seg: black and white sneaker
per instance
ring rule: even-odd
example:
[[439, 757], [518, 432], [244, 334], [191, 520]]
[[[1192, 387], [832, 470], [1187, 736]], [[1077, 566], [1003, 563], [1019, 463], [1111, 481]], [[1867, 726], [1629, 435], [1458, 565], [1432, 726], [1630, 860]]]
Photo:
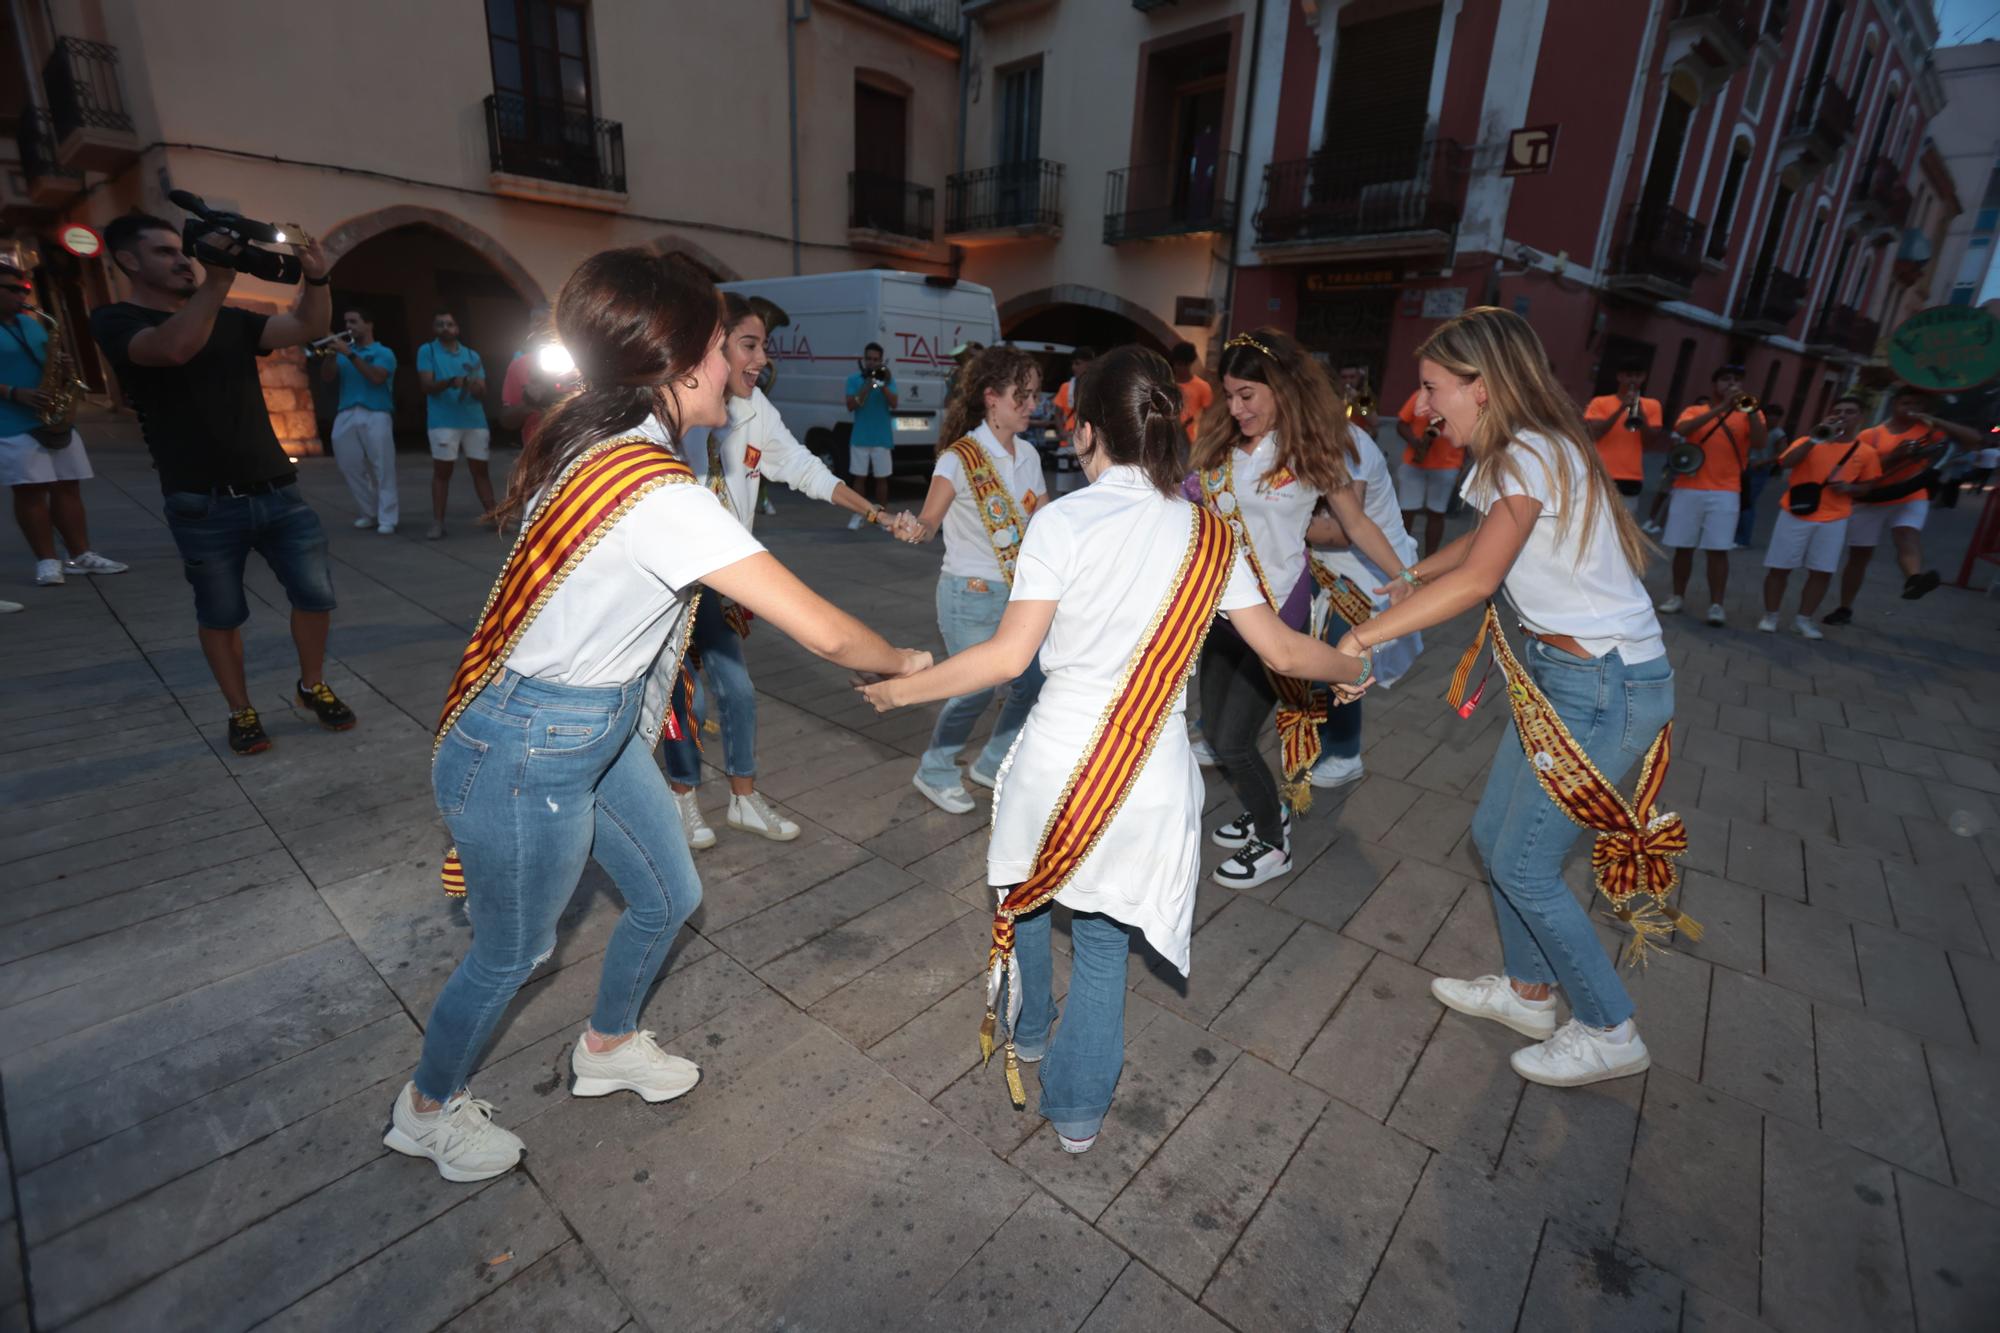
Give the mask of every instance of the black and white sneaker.
[[[1241, 848], [1253, 839], [1256, 832], [1255, 822], [1250, 812], [1246, 810], [1236, 818], [1222, 825], [1211, 834], [1211, 841], [1217, 846], [1227, 849]], [[1288, 843], [1292, 826], [1291, 813], [1288, 807], [1281, 807], [1282, 826], [1284, 836]]]
[[1272, 845], [1252, 838], [1232, 856], [1221, 863], [1212, 874], [1218, 884], [1237, 889], [1253, 887], [1289, 873], [1291, 864], [1287, 848]]

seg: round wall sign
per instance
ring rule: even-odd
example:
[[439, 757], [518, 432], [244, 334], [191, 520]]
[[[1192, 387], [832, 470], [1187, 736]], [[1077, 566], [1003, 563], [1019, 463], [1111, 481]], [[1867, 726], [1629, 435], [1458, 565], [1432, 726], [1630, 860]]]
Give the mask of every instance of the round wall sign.
[[59, 239], [64, 248], [77, 257], [85, 258], [94, 257], [103, 250], [102, 236], [93, 229], [83, 224], [69, 224], [62, 228]]
[[1920, 311], [1901, 324], [1889, 338], [1889, 358], [1892, 369], [1901, 380], [1921, 389], [1948, 392], [1977, 388], [2000, 374], [2000, 320], [1980, 306], [1939, 306]]

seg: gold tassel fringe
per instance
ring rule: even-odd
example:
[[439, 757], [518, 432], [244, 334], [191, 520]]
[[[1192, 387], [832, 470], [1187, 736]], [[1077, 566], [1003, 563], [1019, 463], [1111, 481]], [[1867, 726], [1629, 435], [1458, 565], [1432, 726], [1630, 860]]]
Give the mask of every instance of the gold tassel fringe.
[[1303, 772], [1299, 777], [1286, 779], [1281, 784], [1281, 793], [1286, 803], [1295, 814], [1301, 814], [1311, 811], [1313, 800], [1312, 794], [1313, 788]]
[[989, 1062], [995, 1048], [995, 1036], [997, 1025], [997, 1014], [990, 1007], [986, 1012], [979, 1031], [979, 1043], [981, 1054], [982, 1068]]
[[1017, 1061], [1014, 1045], [1010, 1038], [1005, 1047], [1005, 1078], [1012, 1105], [1017, 1111], [1024, 1110], [1026, 1105], [1025, 1090]]
[[1673, 924], [1674, 929], [1689, 943], [1697, 943], [1702, 939], [1705, 929], [1701, 924], [1672, 904], [1662, 903], [1659, 908]]

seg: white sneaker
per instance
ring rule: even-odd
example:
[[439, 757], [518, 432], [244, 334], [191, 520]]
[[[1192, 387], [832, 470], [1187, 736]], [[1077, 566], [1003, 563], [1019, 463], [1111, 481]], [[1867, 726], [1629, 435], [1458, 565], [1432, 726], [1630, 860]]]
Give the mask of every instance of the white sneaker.
[[63, 563], [60, 559], [37, 560], [34, 581], [37, 586], [55, 586], [65, 583]]
[[847, 526], [847, 531], [854, 531], [859, 530], [864, 521], [863, 516], [859, 514], [855, 514], [850, 517]]
[[359, 531], [376, 525], [375, 519], [367, 517], [357, 517], [353, 522], [352, 526]]
[[0, 600], [0, 614], [11, 614], [20, 612], [25, 609], [23, 604], [4, 600]]
[[1447, 1007], [1468, 1016], [1496, 1021], [1525, 1036], [1539, 1040], [1547, 1040], [1556, 1031], [1556, 1005], [1554, 1000], [1528, 1001], [1519, 996], [1505, 977], [1489, 975], [1467, 980], [1440, 977], [1431, 980], [1430, 989], [1434, 997]]
[[[1211, 835], [1211, 840], [1216, 846], [1231, 849], [1239, 848], [1245, 845], [1256, 835], [1255, 821], [1247, 810], [1236, 818], [1218, 827]], [[1281, 806], [1281, 823], [1283, 835], [1288, 843], [1292, 827], [1291, 812], [1288, 807]]]
[[715, 833], [705, 820], [698, 804], [698, 797], [695, 790], [683, 793], [674, 792], [674, 799], [682, 821], [689, 847], [694, 850], [704, 850], [714, 846], [716, 839]]
[[491, 1123], [492, 1105], [461, 1092], [436, 1113], [418, 1113], [413, 1102], [414, 1084], [406, 1084], [394, 1103], [391, 1122], [383, 1138], [384, 1145], [402, 1154], [431, 1159], [444, 1179], [462, 1183], [479, 1181], [503, 1174], [518, 1163], [525, 1148], [521, 1138]]
[[444, 523], [440, 520], [433, 521], [427, 530], [425, 536], [425, 540], [440, 540], [446, 536], [446, 529]]
[[966, 779], [972, 783], [988, 790], [996, 790], [996, 778], [980, 773], [975, 767], [968, 765], [966, 772]]
[[109, 559], [92, 550], [88, 550], [65, 561], [65, 573], [88, 575], [111, 575], [125, 572], [130, 568], [127, 564]]
[[961, 785], [955, 784], [946, 788], [937, 788], [928, 784], [918, 775], [913, 778], [913, 786], [936, 806], [949, 813], [956, 814], [970, 813], [975, 807], [975, 803]]
[[784, 842], [796, 839], [800, 832], [799, 826], [783, 816], [759, 793], [753, 792], [746, 795], [731, 795], [726, 818], [727, 824], [734, 829], [757, 834], [773, 841]]
[[1084, 1139], [1072, 1139], [1058, 1132], [1059, 1143], [1063, 1152], [1070, 1154], [1081, 1154], [1089, 1151], [1094, 1144], [1098, 1135], [1094, 1134]]
[[571, 1094], [580, 1097], [604, 1096], [619, 1091], [633, 1091], [650, 1104], [676, 1099], [695, 1087], [700, 1078], [699, 1068], [689, 1060], [663, 1052], [658, 1046], [651, 1031], [641, 1031], [611, 1050], [592, 1053], [581, 1035], [573, 1051]]
[[1642, 530], [1645, 534], [1656, 536], [1661, 534], [1663, 530], [1661, 524], [1652, 521], [1648, 521], [1642, 525]]
[[1802, 638], [1815, 641], [1824, 639], [1824, 635], [1813, 623], [1810, 618], [1803, 615], [1797, 615], [1794, 621], [1794, 629]]
[[774, 504], [767, 497], [761, 501], [760, 512], [765, 516], [776, 516], [777, 511]]
[[1649, 1052], [1629, 1021], [1620, 1026], [1630, 1034], [1624, 1042], [1610, 1040], [1604, 1033], [1572, 1019], [1560, 1027], [1547, 1041], [1512, 1052], [1510, 1063], [1519, 1075], [1529, 1081], [1556, 1087], [1575, 1087], [1642, 1073], [1651, 1066]]
[[1251, 888], [1289, 873], [1292, 867], [1287, 849], [1252, 839], [1217, 867], [1212, 876], [1216, 882], [1230, 888], [1243, 889]]
[[1710, 626], [1721, 627], [1725, 625], [1726, 619], [1723, 606], [1719, 603], [1714, 603], [1709, 606], [1706, 615], [1706, 621]]
[[1190, 738], [1190, 750], [1199, 767], [1215, 767], [1219, 761], [1212, 747], [1203, 737]]
[[395, 525], [389, 524], [385, 524], [376, 526], [377, 533], [381, 535], [394, 535], [397, 529]]
[[1679, 613], [1685, 606], [1684, 598], [1680, 595], [1672, 595], [1657, 605], [1657, 610], [1662, 613], [1668, 614]]
[[1778, 627], [1778, 614], [1774, 612], [1763, 615], [1759, 620], [1757, 626], [1758, 630], [1765, 633], [1775, 633]]
[[1316, 788], [1333, 788], [1348, 784], [1361, 778], [1364, 772], [1363, 762], [1359, 756], [1345, 757], [1326, 755], [1316, 762], [1308, 776], [1309, 784]]

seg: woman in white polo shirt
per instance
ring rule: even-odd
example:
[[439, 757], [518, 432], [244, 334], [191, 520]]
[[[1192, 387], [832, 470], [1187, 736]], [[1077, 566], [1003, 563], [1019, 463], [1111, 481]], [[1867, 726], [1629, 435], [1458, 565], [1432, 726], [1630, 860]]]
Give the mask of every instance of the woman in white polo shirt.
[[[1340, 645], [1350, 651], [1439, 624], [1488, 601], [1503, 587], [1530, 640], [1522, 659], [1528, 673], [1603, 777], [1615, 784], [1635, 765], [1673, 714], [1673, 675], [1653, 605], [1639, 578], [1651, 549], [1620, 498], [1572, 400], [1552, 377], [1544, 347], [1525, 320], [1507, 310], [1480, 306], [1444, 323], [1418, 350], [1421, 402], [1469, 444], [1473, 464], [1462, 494], [1484, 516], [1476, 529], [1414, 566], [1419, 590], [1348, 634]], [[1634, 1006], [1584, 908], [1561, 877], [1564, 856], [1582, 831], [1541, 787], [1511, 723], [1501, 739], [1471, 831], [1488, 872], [1504, 957], [1504, 976], [1435, 980], [1431, 990], [1446, 1006], [1543, 1040], [1513, 1054], [1512, 1065], [1525, 1079], [1557, 1086], [1573, 1086], [1642, 1072], [1650, 1060], [1632, 1022]], [[1561, 987], [1573, 1017], [1558, 1029], [1552, 988]]]
[[[1016, 676], [1039, 654], [1048, 677], [999, 777], [987, 876], [1002, 903], [1042, 872], [1075, 792], [1090, 792], [1106, 757], [1103, 720], [1117, 715], [1141, 736], [1111, 768], [1139, 765], [1121, 792], [1096, 802], [1076, 836], [1090, 848], [1044, 904], [1020, 910], [1014, 941], [1017, 1016], [1008, 1023], [1011, 1054], [1021, 1062], [1041, 1062], [1041, 1114], [1052, 1121], [1065, 1151], [1084, 1152], [1098, 1134], [1122, 1068], [1127, 953], [1133, 931], [1185, 974], [1200, 859], [1202, 784], [1182, 719], [1192, 640], [1209, 621], [1209, 605], [1182, 599], [1206, 577], [1205, 592], [1264, 663], [1293, 676], [1352, 682], [1365, 676], [1366, 663], [1283, 626], [1239, 554], [1203, 566], [1190, 551], [1191, 525], [1201, 520], [1182, 493], [1180, 396], [1169, 364], [1153, 352], [1126, 346], [1097, 359], [1078, 381], [1074, 445], [1089, 485], [1054, 502], [1028, 530], [1001, 625], [991, 637], [925, 672], [864, 688], [882, 710], [985, 689]], [[1072, 910], [1070, 987], [1054, 1039], [1048, 900]], [[1163, 625], [1185, 627], [1178, 654], [1160, 650]]]
[[[922, 513], [898, 525], [897, 536], [920, 543], [942, 532], [944, 551], [936, 603], [940, 631], [948, 651], [956, 654], [993, 636], [1006, 607], [1016, 559], [1029, 522], [1049, 496], [1039, 453], [1020, 433], [1027, 428], [1039, 384], [1039, 366], [1027, 352], [1005, 345], [981, 349], [958, 373], [940, 423], [940, 450]], [[921, 794], [948, 813], [968, 813], [975, 808], [961, 781], [956, 760], [996, 692], [990, 685], [946, 702], [912, 783]], [[1041, 687], [1042, 672], [1032, 660], [1007, 686], [1001, 712], [986, 746], [965, 770], [971, 782], [990, 788]]]
[[[745, 298], [733, 292], [723, 293], [728, 423], [718, 428], [695, 427], [684, 434], [681, 452], [692, 469], [747, 531], [754, 529], [760, 485], [765, 479], [779, 482], [816, 500], [830, 502], [874, 523], [882, 520], [882, 510], [841, 482], [787, 430], [778, 411], [756, 384], [769, 362], [765, 341], [768, 331], [764, 316]], [[729, 827], [779, 841], [795, 840], [800, 830], [755, 790], [756, 697], [743, 655], [749, 620], [718, 595], [701, 600], [691, 630], [690, 650], [720, 714], [723, 761], [731, 792], [725, 819]], [[698, 804], [697, 789], [701, 779], [701, 751], [692, 734], [663, 742], [665, 766], [690, 846], [700, 851], [717, 841]], [[697, 728], [704, 710], [693, 710]], [[687, 707], [683, 692], [676, 706]]]

